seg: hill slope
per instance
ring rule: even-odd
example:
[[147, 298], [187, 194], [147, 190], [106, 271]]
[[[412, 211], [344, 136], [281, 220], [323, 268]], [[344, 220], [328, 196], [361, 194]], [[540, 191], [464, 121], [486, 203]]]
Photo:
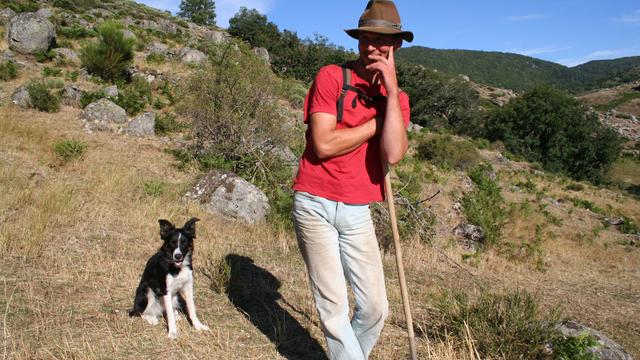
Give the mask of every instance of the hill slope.
[[547, 83], [566, 90], [577, 91], [585, 89], [612, 85], [617, 83], [640, 79], [640, 56], [612, 60], [594, 61], [571, 68], [551, 62], [517, 54], [497, 52], [462, 50], [442, 50], [416, 46], [400, 49], [397, 54], [398, 58], [446, 73], [454, 75], [463, 74], [467, 75], [474, 81], [494, 86], [518, 90], [526, 90], [540, 84]]

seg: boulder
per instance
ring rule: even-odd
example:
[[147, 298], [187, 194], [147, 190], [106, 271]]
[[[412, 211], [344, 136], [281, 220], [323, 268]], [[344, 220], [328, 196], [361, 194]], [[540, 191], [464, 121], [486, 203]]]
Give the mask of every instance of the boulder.
[[410, 122], [408, 128], [408, 132], [414, 132], [418, 133], [419, 132], [423, 129], [423, 126]]
[[633, 360], [630, 354], [625, 351], [624, 348], [600, 332], [575, 322], [568, 321], [561, 324], [556, 328], [566, 337], [577, 337], [585, 333], [595, 337], [599, 345], [588, 350], [602, 360]]
[[253, 52], [257, 55], [257, 57], [264, 61], [266, 64], [270, 65], [270, 56], [268, 50], [265, 48], [259, 47], [255, 47], [257, 48], [253, 48]]
[[8, 24], [11, 19], [12, 18], [16, 15], [15, 11], [9, 8], [5, 8], [1, 10], [0, 11], [0, 25], [4, 25]]
[[264, 221], [270, 209], [266, 195], [254, 185], [232, 173], [227, 173], [215, 170], [212, 170], [184, 195], [184, 199], [189, 200], [197, 201], [208, 211], [215, 214], [252, 223]]
[[185, 63], [191, 64], [198, 65], [202, 63], [207, 60], [207, 55], [198, 50], [189, 48], [190, 47], [185, 47], [180, 50], [179, 55], [180, 60]]
[[169, 20], [167, 19], [160, 19], [157, 24], [158, 26], [158, 30], [162, 31], [163, 32], [173, 34], [177, 33], [178, 26]]
[[137, 38], [137, 37], [134, 32], [128, 29], [123, 29], [122, 32], [124, 39], [132, 39], [136, 40]]
[[485, 235], [483, 230], [481, 227], [471, 224], [466, 223], [462, 223], [455, 227], [453, 231], [456, 236], [462, 237], [462, 244], [466, 249], [474, 251], [483, 243], [485, 239]]
[[37, 15], [45, 19], [47, 19], [51, 18], [54, 14], [54, 12], [52, 8], [40, 8], [34, 13]]
[[119, 93], [117, 85], [113, 85], [103, 89], [104, 94], [108, 97], [116, 97], [120, 94]]
[[210, 41], [217, 44], [221, 44], [226, 43], [227, 39], [230, 36], [226, 33], [221, 31], [212, 30], [210, 29], [206, 29], [202, 32], [202, 36], [205, 40]]
[[147, 112], [143, 114], [136, 117], [130, 121], [126, 127], [124, 127], [123, 132], [129, 135], [141, 137], [146, 136], [151, 136], [155, 134], [155, 112]]
[[158, 42], [153, 42], [147, 46], [147, 51], [151, 54], [156, 54], [167, 55], [169, 49], [168, 45]]
[[20, 85], [14, 92], [11, 97], [11, 101], [15, 104], [21, 107], [25, 108], [29, 108], [31, 105], [31, 99], [26, 85]]
[[71, 49], [67, 48], [56, 48], [52, 50], [56, 55], [56, 58], [64, 59], [63, 60], [74, 64], [78, 64], [82, 63], [77, 53]]
[[107, 99], [102, 98], [86, 106], [82, 116], [87, 123], [87, 127], [91, 130], [98, 130], [102, 131], [109, 130], [114, 130], [117, 128], [116, 124], [124, 124], [128, 121], [126, 111], [119, 106]]
[[82, 91], [77, 85], [73, 84], [69, 84], [64, 86], [61, 95], [63, 104], [69, 106], [80, 107], [80, 100], [82, 96]]
[[41, 51], [47, 51], [53, 44], [55, 40], [55, 26], [49, 21], [33, 13], [22, 13], [12, 18], [8, 25], [7, 40], [10, 49], [23, 54], [34, 54]]

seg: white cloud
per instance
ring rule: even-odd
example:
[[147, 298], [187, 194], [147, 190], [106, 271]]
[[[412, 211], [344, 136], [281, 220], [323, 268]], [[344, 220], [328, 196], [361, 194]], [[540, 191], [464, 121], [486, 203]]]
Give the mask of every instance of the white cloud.
[[544, 46], [546, 47], [531, 48], [527, 49], [519, 48], [514, 48], [505, 51], [515, 53], [527, 56], [532, 56], [541, 54], [552, 53], [567, 50], [573, 48], [569, 46], [562, 47], [556, 46]]
[[[267, 14], [272, 9], [275, 4], [276, 0], [215, 0], [216, 14], [216, 24], [221, 27], [225, 28], [228, 27], [228, 20], [236, 14], [242, 6], [252, 9], [256, 9], [263, 14]], [[179, 11], [179, 7], [181, 0], [135, 0], [160, 10], [170, 10], [174, 15]]]
[[614, 19], [616, 21], [629, 24], [640, 25], [640, 10], [638, 10], [633, 13], [629, 15], [625, 15]]
[[532, 21], [544, 19], [550, 17], [550, 15], [546, 14], [527, 14], [525, 15], [516, 15], [508, 17], [507, 20], [510, 22], [515, 22]]
[[584, 56], [573, 58], [564, 59], [556, 60], [555, 62], [566, 66], [571, 67], [579, 65], [590, 61], [597, 60], [613, 59], [622, 57], [631, 56], [635, 56], [640, 55], [640, 47], [635, 47], [631, 48], [615, 49], [612, 50], [608, 49], [595, 51], [591, 53]]

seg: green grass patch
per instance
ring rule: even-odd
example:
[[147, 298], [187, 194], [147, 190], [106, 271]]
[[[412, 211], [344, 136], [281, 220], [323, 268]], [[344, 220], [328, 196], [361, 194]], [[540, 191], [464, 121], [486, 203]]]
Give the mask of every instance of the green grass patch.
[[479, 163], [481, 158], [475, 146], [472, 142], [465, 140], [455, 140], [451, 135], [443, 134], [445, 135], [436, 134], [432, 137], [418, 142], [417, 153], [420, 158], [431, 162], [435, 165], [444, 170], [467, 170], [474, 167]]
[[166, 135], [170, 133], [178, 132], [184, 130], [188, 128], [188, 125], [178, 121], [173, 113], [168, 112], [160, 114], [156, 117], [155, 128], [157, 135]]
[[594, 106], [595, 109], [599, 111], [608, 111], [613, 109], [623, 104], [633, 100], [640, 98], [640, 92], [634, 92], [632, 93], [626, 93], [621, 96], [619, 96], [609, 102], [608, 103]]
[[81, 158], [85, 153], [87, 148], [86, 144], [80, 141], [68, 139], [62, 139], [57, 141], [53, 145], [53, 149], [56, 155], [64, 162], [68, 162], [72, 160]]
[[496, 245], [500, 242], [502, 235], [502, 228], [506, 213], [504, 207], [505, 201], [501, 194], [501, 190], [497, 183], [486, 174], [492, 170], [491, 166], [486, 164], [481, 164], [470, 171], [469, 176], [475, 185], [474, 189], [463, 197], [462, 202], [465, 215], [469, 223], [479, 226], [485, 231], [485, 245], [490, 246]]
[[166, 182], [153, 180], [154, 181], [148, 181], [144, 183], [143, 184], [143, 190], [146, 195], [153, 197], [159, 197], [163, 194], [165, 193], [168, 184]]
[[7, 81], [16, 78], [18, 73], [18, 69], [16, 64], [12, 61], [7, 61], [0, 64], [0, 80], [5, 81]]

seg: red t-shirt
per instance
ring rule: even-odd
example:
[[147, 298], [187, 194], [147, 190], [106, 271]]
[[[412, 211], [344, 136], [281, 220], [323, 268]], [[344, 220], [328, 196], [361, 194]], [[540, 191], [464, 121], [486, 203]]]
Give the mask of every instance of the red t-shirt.
[[[306, 132], [306, 149], [301, 159], [297, 176], [294, 181], [293, 190], [302, 191], [331, 200], [352, 204], [364, 204], [384, 200], [384, 183], [378, 136], [373, 137], [351, 152], [321, 161], [315, 153], [312, 142], [309, 127]], [[341, 66], [329, 65], [320, 69], [305, 99], [304, 110], [304, 123], [309, 124], [311, 114], [319, 112], [337, 115], [337, 101], [340, 95], [343, 80]], [[386, 105], [386, 99], [379, 100], [371, 104], [357, 98], [354, 108], [353, 102], [357, 95], [355, 91], [347, 91], [344, 101], [342, 122], [338, 123], [336, 129], [355, 127], [378, 116], [384, 116]], [[387, 95], [383, 85], [371, 85], [352, 71], [351, 76], [351, 85], [361, 89], [370, 97]], [[405, 124], [408, 128], [410, 114], [409, 99], [406, 93], [402, 92], [399, 95], [400, 107]]]

